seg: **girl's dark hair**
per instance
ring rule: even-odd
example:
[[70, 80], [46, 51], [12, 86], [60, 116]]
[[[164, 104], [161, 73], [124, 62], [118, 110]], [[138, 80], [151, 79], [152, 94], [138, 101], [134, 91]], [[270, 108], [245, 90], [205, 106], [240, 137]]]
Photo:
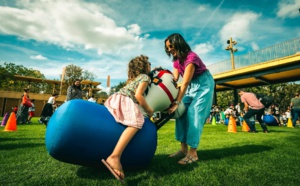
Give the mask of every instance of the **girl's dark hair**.
[[148, 70], [150, 62], [148, 61], [148, 57], [143, 55], [141, 55], [134, 58], [129, 62], [128, 67], [128, 78], [127, 83], [134, 79], [140, 74], [147, 74], [149, 73]]
[[72, 86], [74, 86], [72, 87], [80, 90], [81, 90], [81, 86], [80, 85], [78, 86], [75, 85], [75, 82], [78, 81], [80, 82], [82, 80], [78, 79], [75, 79]]
[[58, 96], [58, 93], [54, 93], [54, 94], [51, 95], [53, 96]]
[[[29, 92], [29, 88], [24, 88], [23, 91], [27, 93]], [[22, 99], [24, 95], [24, 92], [21, 96]]]
[[165, 40], [165, 50], [166, 54], [170, 57], [171, 55], [166, 46], [166, 42], [169, 41], [173, 46], [176, 51], [178, 56], [174, 57], [174, 55], [172, 60], [173, 62], [178, 59], [179, 59], [180, 63], [182, 63], [185, 59], [187, 56], [188, 52], [192, 51], [190, 47], [185, 40], [180, 34], [176, 33], [173, 34], [169, 35]]

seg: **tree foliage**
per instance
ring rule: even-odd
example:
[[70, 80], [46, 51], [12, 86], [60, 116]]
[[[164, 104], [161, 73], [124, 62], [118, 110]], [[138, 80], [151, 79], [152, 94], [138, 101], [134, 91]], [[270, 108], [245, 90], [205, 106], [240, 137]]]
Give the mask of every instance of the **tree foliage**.
[[[76, 79], [83, 80], [88, 80], [93, 81], [96, 77], [96, 75], [91, 72], [88, 71], [83, 69], [80, 67], [73, 64], [72, 64], [65, 66], [65, 71], [63, 81], [64, 83], [62, 87], [62, 94], [66, 94], [67, 88], [74, 83]], [[59, 75], [62, 76], [63, 74]]]
[[12, 63], [6, 63], [6, 61], [2, 67], [0, 64], [0, 89], [4, 90], [13, 91], [23, 91], [24, 88], [29, 88], [34, 92], [38, 92], [42, 89], [47, 89], [48, 85], [44, 83], [33, 83], [29, 81], [26, 82], [24, 81], [17, 80], [14, 75], [27, 76], [37, 78], [42, 78], [44, 79], [45, 77], [40, 71], [25, 67], [26, 66], [20, 65], [16, 65]]
[[[34, 93], [41, 93], [41, 92], [49, 94], [53, 94], [53, 85], [46, 83], [38, 83], [34, 82], [17, 80], [15, 75], [37, 78], [45, 79], [45, 76], [39, 71], [34, 69], [28, 68], [22, 65], [17, 65], [13, 63], [6, 63], [5, 61], [4, 66], [0, 65], [0, 89], [8, 91], [19, 91], [17, 92], [23, 91], [24, 88], [30, 88], [30, 91]], [[96, 77], [96, 75], [75, 65], [71, 64], [66, 67], [64, 78], [64, 82], [62, 90], [62, 94], [66, 94], [66, 90], [69, 85], [72, 85], [75, 79], [85, 80], [89, 80], [93, 81]], [[60, 91], [60, 84], [55, 86], [56, 91]], [[61, 77], [63, 74], [57, 74]]]
[[112, 87], [110, 91], [110, 95], [114, 94], [114, 93], [119, 91], [120, 89], [126, 85], [126, 82], [121, 82], [116, 86]]

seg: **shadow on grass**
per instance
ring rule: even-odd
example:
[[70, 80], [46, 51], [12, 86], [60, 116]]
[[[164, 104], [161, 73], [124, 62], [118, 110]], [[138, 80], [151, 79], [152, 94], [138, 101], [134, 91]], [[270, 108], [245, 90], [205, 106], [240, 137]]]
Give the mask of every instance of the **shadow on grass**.
[[[180, 159], [181, 158], [169, 158], [168, 155], [156, 155], [153, 160], [151, 166], [151, 170], [154, 174], [163, 172], [165, 174], [163, 175], [176, 173], [179, 171], [189, 171], [194, 169], [199, 163], [211, 160], [217, 160], [231, 157], [240, 156], [264, 152], [265, 151], [269, 151], [273, 149], [272, 147], [261, 145], [245, 145], [243, 146], [239, 146], [227, 148], [223, 148], [208, 150], [198, 150], [198, 154], [199, 160], [197, 163], [186, 166], [183, 166], [177, 163]], [[159, 176], [161, 175], [157, 175], [155, 176]]]
[[[41, 146], [45, 146], [44, 139], [45, 138], [0, 138], [0, 151], [3, 150], [9, 150], [25, 148], [31, 148]], [[23, 142], [25, 141], [34, 141], [38, 143], [33, 143]]]
[[205, 161], [226, 158], [233, 156], [243, 155], [247, 154], [260, 153], [266, 151], [272, 150], [273, 148], [273, 147], [261, 145], [243, 145], [245, 146], [240, 146], [228, 148], [215, 149], [209, 150], [204, 150], [198, 151], [198, 154], [200, 158], [201, 156], [201, 160]]
[[[269, 151], [273, 149], [272, 147], [260, 145], [247, 145], [235, 147], [215, 149], [209, 150], [202, 150], [198, 151], [199, 156], [201, 159], [196, 163], [188, 165], [181, 165], [177, 163], [181, 158], [169, 158], [167, 154], [155, 155], [149, 167], [139, 168], [125, 168], [125, 176], [130, 179], [126, 181], [128, 185], [135, 185], [141, 181], [153, 177], [157, 178], [162, 177], [173, 174], [188, 172], [192, 170], [196, 167], [199, 167], [199, 163], [204, 161], [215, 160], [237, 156], [241, 156], [247, 154], [251, 154], [260, 153], [265, 151]], [[113, 175], [109, 171], [106, 167], [102, 166], [98, 168], [84, 167], [80, 167], [77, 171], [77, 175], [82, 178], [88, 179], [107, 180], [115, 179]]]
[[44, 142], [45, 138], [44, 137], [40, 138], [22, 138], [24, 137], [16, 138], [8, 138], [10, 137], [6, 138], [1, 138], [0, 136], [0, 145], [2, 142], [9, 141], [24, 141], [39, 140], [43, 140]]

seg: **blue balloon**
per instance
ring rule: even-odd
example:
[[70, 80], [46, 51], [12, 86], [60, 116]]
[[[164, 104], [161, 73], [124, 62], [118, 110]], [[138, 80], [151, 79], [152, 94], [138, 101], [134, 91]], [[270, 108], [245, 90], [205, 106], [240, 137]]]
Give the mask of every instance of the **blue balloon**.
[[263, 117], [263, 121], [268, 125], [278, 125], [278, 124], [276, 120], [273, 115], [264, 115]]
[[228, 125], [229, 121], [229, 118], [225, 118], [225, 123], [223, 124]]
[[[54, 113], [48, 123], [46, 131], [46, 148], [49, 154], [54, 158], [60, 161], [73, 164], [79, 165], [96, 167], [101, 165], [101, 159], [106, 159], [112, 152], [120, 136], [126, 127], [126, 126], [116, 122], [114, 118], [110, 113], [105, 106], [82, 100], [72, 100], [61, 105]], [[123, 167], [143, 167], [149, 165], [155, 153], [157, 144], [157, 130], [155, 126], [149, 118], [145, 118], [145, 122], [141, 130], [139, 130], [129, 143], [122, 154], [121, 161]]]

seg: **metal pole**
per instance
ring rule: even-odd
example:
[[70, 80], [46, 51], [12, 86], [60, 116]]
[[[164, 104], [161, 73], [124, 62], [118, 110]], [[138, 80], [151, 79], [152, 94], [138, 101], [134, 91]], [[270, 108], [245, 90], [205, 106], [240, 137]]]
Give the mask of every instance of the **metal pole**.
[[230, 50], [231, 56], [232, 69], [235, 69], [234, 58], [234, 54], [233, 49]]
[[63, 67], [61, 80], [60, 91], [60, 95], [62, 95], [62, 89], [64, 77], [65, 75], [66, 67]]

